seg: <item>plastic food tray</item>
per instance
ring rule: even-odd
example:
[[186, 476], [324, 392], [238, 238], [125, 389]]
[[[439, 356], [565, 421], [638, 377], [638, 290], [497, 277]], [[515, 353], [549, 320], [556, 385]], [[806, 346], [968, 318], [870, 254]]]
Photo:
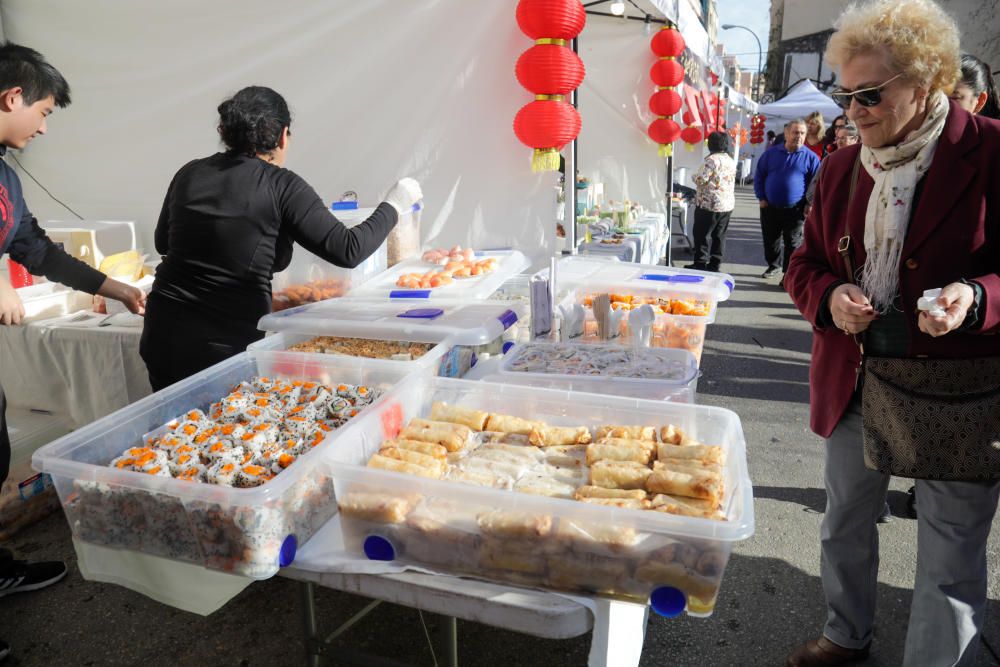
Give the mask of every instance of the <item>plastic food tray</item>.
[[[388, 369], [397, 369], [406, 373], [423, 371], [436, 372], [443, 358], [447, 353], [450, 347], [446, 344], [439, 343], [433, 345], [427, 352], [417, 359], [407, 360], [378, 359], [335, 353], [318, 353], [291, 351], [290, 354], [300, 354], [319, 359], [334, 357], [361, 359], [383, 366]], [[308, 341], [320, 335], [340, 335], [338, 334], [311, 334], [288, 332], [283, 332], [270, 335], [248, 346], [247, 351], [285, 351], [296, 344]]]
[[32, 321], [60, 317], [79, 310], [92, 308], [92, 296], [85, 293], [76, 291], [57, 283], [47, 282], [16, 289], [25, 310], [25, 321]]
[[[37, 450], [32, 458], [32, 467], [51, 476], [75, 538], [102, 546], [125, 549], [201, 564], [205, 567], [259, 579], [268, 578], [294, 559], [295, 549], [337, 512], [329, 476], [317, 463], [335, 449], [345, 429], [334, 430], [326, 440], [267, 483], [255, 488], [232, 488], [114, 469], [106, 465], [130, 446], [141, 444], [144, 436], [192, 408], [206, 409], [240, 382], [259, 375], [316, 380], [327, 383], [361, 384], [387, 389], [407, 376], [405, 372], [363, 359], [260, 351], [243, 353], [139, 401]], [[379, 405], [380, 399], [359, 414]]]
[[[386, 523], [340, 514], [346, 549], [360, 557], [429, 566], [435, 570], [531, 586], [651, 602], [656, 611], [673, 615], [685, 608], [692, 615], [708, 615], [712, 612], [733, 543], [750, 537], [754, 531], [753, 493], [746, 465], [745, 443], [738, 415], [721, 408], [632, 399], [483, 382], [413, 377], [398, 386], [378, 404], [345, 427], [342, 442], [321, 465], [329, 466], [337, 496], [342, 502], [353, 493], [372, 494], [387, 503], [402, 502], [411, 508], [399, 523]], [[434, 401], [546, 421], [553, 425], [674, 424], [698, 440], [722, 446], [727, 451], [725, 521], [616, 508], [429, 479], [365, 467], [367, 460], [411, 418], [427, 416]], [[516, 536], [488, 535], [479, 529], [478, 518], [494, 512], [511, 513], [535, 529]], [[503, 561], [513, 563], [507, 570], [491, 565]], [[623, 539], [603, 539], [610, 534]]]
[[[693, 355], [685, 350], [662, 348], [641, 348], [637, 351], [617, 345], [589, 345], [577, 343], [560, 343], [533, 342], [517, 346], [508, 351], [500, 365], [498, 374], [485, 380], [543, 387], [564, 389], [615, 396], [694, 403], [699, 375], [698, 365]], [[556, 368], [540, 372], [517, 371], [513, 367], [523, 355], [535, 352], [558, 349], [569, 355], [575, 350], [582, 354], [591, 354], [602, 349], [612, 353], [620, 353], [648, 355], [676, 368], [679, 376], [675, 379], [667, 379], [604, 374], [590, 375], [558, 373]], [[622, 371], [621, 366], [616, 366], [616, 371]]]
[[[701, 271], [654, 265], [647, 265], [586, 256], [571, 256], [560, 259], [557, 264], [557, 289], [590, 288], [594, 285], [601, 285], [618, 292], [628, 292], [638, 289], [658, 289], [669, 292], [688, 292], [698, 294], [703, 298], [710, 298], [705, 292], [713, 294], [716, 302], [727, 301], [735, 287], [735, 281], [730, 274]], [[543, 274], [549, 275], [546, 269]]]
[[[342, 268], [324, 260], [298, 245], [294, 245], [292, 258], [288, 268], [274, 276], [272, 283], [272, 307], [276, 311], [330, 298], [341, 297], [387, 269], [387, 244], [383, 243], [373, 254], [353, 269]], [[353, 227], [361, 223], [375, 211], [374, 207], [347, 211], [335, 211], [330, 213], [348, 227]], [[408, 221], [415, 214], [409, 213], [402, 215], [398, 224]]]
[[363, 285], [351, 291], [349, 296], [356, 297], [382, 299], [449, 299], [482, 300], [487, 299], [509, 278], [522, 272], [530, 266], [530, 261], [518, 250], [506, 250], [502, 251], [476, 251], [476, 259], [496, 258], [498, 262], [497, 270], [483, 276], [452, 280], [451, 284], [431, 289], [406, 289], [398, 287], [396, 283], [400, 276], [411, 273], [425, 273], [440, 268], [423, 261], [418, 257], [401, 262], [368, 281]]

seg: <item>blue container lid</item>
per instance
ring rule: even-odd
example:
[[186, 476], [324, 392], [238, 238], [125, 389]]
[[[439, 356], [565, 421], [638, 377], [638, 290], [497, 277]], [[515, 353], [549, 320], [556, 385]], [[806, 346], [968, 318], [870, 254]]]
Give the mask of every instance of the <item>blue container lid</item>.
[[336, 201], [331, 204], [330, 209], [335, 211], [340, 210], [353, 210], [358, 209], [358, 201]]
[[670, 586], [662, 586], [653, 590], [650, 596], [650, 606], [656, 613], [667, 618], [674, 618], [680, 615], [686, 607], [687, 603], [686, 595], [677, 588]]
[[297, 538], [293, 535], [288, 535], [283, 542], [279, 551], [279, 567], [288, 567], [294, 561], [297, 551]]
[[395, 559], [395, 549], [391, 542], [385, 537], [378, 535], [370, 535], [364, 539], [363, 550], [368, 560], [387, 561], [391, 561]]

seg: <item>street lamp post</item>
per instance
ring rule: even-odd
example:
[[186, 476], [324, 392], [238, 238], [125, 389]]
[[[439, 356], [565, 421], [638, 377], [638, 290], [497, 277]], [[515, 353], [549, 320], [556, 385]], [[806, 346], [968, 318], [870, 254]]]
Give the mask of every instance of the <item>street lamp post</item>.
[[758, 47], [758, 62], [757, 79], [755, 82], [752, 98], [754, 101], [758, 101], [759, 94], [760, 78], [762, 74], [762, 47], [759, 39], [755, 32], [746, 26], [733, 24], [724, 24], [720, 27], [724, 30], [728, 30], [736, 28], [745, 30], [751, 34], [756, 40]]

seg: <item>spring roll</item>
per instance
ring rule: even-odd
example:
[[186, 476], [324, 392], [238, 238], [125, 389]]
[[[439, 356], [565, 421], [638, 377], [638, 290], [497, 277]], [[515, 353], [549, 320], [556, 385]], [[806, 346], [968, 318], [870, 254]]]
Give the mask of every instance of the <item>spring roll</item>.
[[512, 445], [514, 446], [533, 447], [529, 441], [528, 435], [509, 433], [489, 433], [486, 441], [489, 443], [500, 443]]
[[517, 479], [526, 471], [527, 466], [520, 464], [507, 463], [469, 457], [462, 461], [459, 465], [459, 469], [475, 472], [481, 474], [490, 474]]
[[480, 529], [485, 535], [507, 539], [530, 538], [528, 539], [547, 537], [552, 529], [552, 517], [547, 515], [539, 515], [516, 512], [495, 510], [481, 514], [477, 519]]
[[450, 452], [455, 452], [464, 449], [470, 440], [458, 432], [444, 426], [417, 426], [410, 424], [403, 428], [399, 435], [400, 439], [408, 439], [441, 444]]
[[578, 501], [584, 498], [601, 498], [624, 499], [642, 500], [646, 499], [646, 492], [641, 489], [626, 490], [622, 489], [612, 489], [595, 486], [582, 486], [575, 491], [575, 497]]
[[486, 422], [486, 430], [495, 432], [528, 435], [535, 429], [543, 428], [546, 426], [543, 422], [527, 420], [513, 416], [494, 414], [491, 413]]
[[586, 497], [579, 499], [582, 502], [591, 504], [617, 507], [625, 509], [630, 509], [643, 510], [650, 508], [650, 503], [647, 499], [640, 500], [625, 498], [590, 498]]
[[540, 462], [539, 451], [534, 447], [521, 447], [516, 445], [486, 444], [469, 453], [470, 457], [479, 458], [487, 460], [525, 465], [533, 465]]
[[590, 485], [616, 489], [641, 489], [645, 487], [646, 481], [652, 472], [649, 468], [638, 463], [621, 461], [597, 461], [590, 469]]
[[479, 563], [483, 568], [495, 570], [506, 570], [521, 573], [539, 575], [545, 571], [546, 562], [544, 554], [534, 553], [525, 553], [498, 548], [485, 548], [481, 551]]
[[722, 447], [710, 445], [696, 444], [698, 445], [681, 445], [665, 444], [661, 443], [658, 448], [658, 459], [662, 460], [670, 458], [679, 459], [691, 459], [714, 464], [725, 465], [725, 453]]
[[435, 443], [430, 443], [421, 441], [404, 439], [394, 439], [383, 442], [382, 448], [393, 447], [403, 450], [413, 451], [428, 455], [440, 460], [445, 460], [449, 451], [442, 445]]
[[412, 507], [411, 502], [405, 498], [377, 493], [357, 492], [350, 492], [339, 503], [340, 512], [345, 516], [380, 523], [399, 523], [403, 521]]
[[629, 445], [619, 445], [599, 443], [587, 445], [587, 464], [591, 466], [598, 461], [606, 460], [615, 461], [631, 461], [645, 465], [649, 464], [652, 454], [647, 448]]
[[458, 424], [442, 421], [438, 421], [419, 418], [415, 418], [410, 420], [408, 425], [423, 428], [438, 428], [450, 430], [464, 439], [470, 439], [473, 434], [473, 430], [467, 426], [462, 424]]
[[681, 472], [707, 472], [722, 478], [724, 469], [721, 465], [708, 463], [693, 459], [683, 459], [668, 458], [653, 462], [653, 470], [673, 470]]
[[664, 494], [657, 494], [650, 503], [653, 510], [678, 515], [725, 521], [726, 517], [712, 501], [693, 498], [680, 498]]
[[582, 468], [586, 459], [586, 453], [587, 445], [563, 445], [544, 448], [543, 452], [545, 460], [548, 464], [564, 468]]
[[597, 444], [605, 444], [617, 446], [639, 447], [649, 451], [654, 454], [657, 449], [657, 443], [654, 441], [629, 438], [607, 437], [603, 437], [596, 440]]
[[626, 438], [651, 441], [656, 441], [655, 428], [649, 426], [607, 425], [603, 425], [597, 428], [597, 438], [611, 437]]
[[545, 447], [561, 445], [588, 444], [591, 440], [591, 435], [588, 427], [566, 427], [544, 426], [532, 430], [529, 434], [529, 442], [538, 447]]
[[553, 534], [556, 541], [572, 548], [582, 551], [587, 551], [592, 549], [597, 545], [609, 547], [614, 551], [635, 547], [641, 540], [640, 534], [632, 526], [609, 525], [605, 523], [596, 524], [575, 522], [562, 519]]
[[488, 417], [488, 413], [481, 411], [452, 405], [442, 402], [434, 402], [432, 408], [430, 416], [431, 420], [461, 424], [467, 426], [475, 431], [483, 431]]
[[414, 451], [392, 447], [385, 447], [379, 451], [379, 455], [390, 458], [415, 464], [430, 469], [440, 469], [443, 473], [445, 464], [439, 459], [429, 455]]
[[681, 439], [685, 437], [683, 432], [672, 424], [664, 426], [660, 429], [660, 442], [675, 445], [681, 445]]
[[650, 492], [710, 500], [717, 506], [721, 504], [723, 489], [722, 480], [717, 476], [710, 473], [682, 472], [677, 472], [669, 470], [660, 470], [651, 472], [646, 482], [646, 488]]
[[446, 478], [449, 481], [490, 488], [500, 488], [509, 489], [512, 485], [512, 479], [508, 476], [486, 471], [463, 469], [454, 469], [449, 472]]
[[439, 467], [429, 468], [416, 464], [376, 454], [368, 462], [368, 467], [378, 468], [418, 476], [439, 479], [443, 474], [443, 469]]
[[549, 497], [572, 498], [575, 490], [574, 486], [543, 475], [528, 475], [517, 481], [514, 486], [514, 490], [520, 492], [529, 494]]

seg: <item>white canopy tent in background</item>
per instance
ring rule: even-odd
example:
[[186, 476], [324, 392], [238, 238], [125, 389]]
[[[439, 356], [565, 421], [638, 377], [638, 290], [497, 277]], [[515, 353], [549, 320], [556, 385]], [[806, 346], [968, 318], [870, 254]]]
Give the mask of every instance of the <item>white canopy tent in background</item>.
[[[532, 174], [529, 149], [519, 143], [511, 130], [515, 113], [532, 98], [514, 79], [514, 62], [532, 42], [517, 29], [513, 0], [423, 0], [417, 4], [386, 1], [302, 0], [280, 11], [267, 0], [174, 0], [169, 3], [126, 3], [115, 0], [0, 0], [4, 38], [38, 49], [68, 77], [74, 104], [51, 117], [48, 135], [35, 140], [19, 157], [25, 168], [58, 197], [87, 219], [136, 220], [140, 246], [153, 253], [152, 234], [169, 181], [180, 165], [219, 150], [216, 107], [226, 97], [248, 84], [272, 86], [286, 98], [293, 112], [292, 139], [287, 167], [302, 175], [328, 203], [347, 190], [358, 191], [362, 205], [375, 205], [397, 177], [413, 175], [424, 189], [423, 241], [427, 244], [520, 248], [539, 263], [553, 252], [556, 173]], [[645, 132], [653, 117], [646, 104], [654, 88], [647, 75], [654, 58], [642, 23], [591, 16], [579, 43], [588, 74], [578, 94], [583, 126], [579, 142], [580, 173], [604, 180], [610, 197], [630, 197], [653, 209], [663, 210], [666, 164]], [[709, 60], [707, 36], [675, 0], [643, 0], [645, 11], [679, 20], [697, 57]], [[73, 217], [23, 175], [27, 202], [41, 221]], [[686, 152], [678, 141], [677, 166], [700, 164], [701, 150]]]
[[[832, 98], [822, 92], [809, 80], [805, 79], [792, 86], [783, 97], [771, 103], [760, 105], [757, 112], [766, 116], [765, 131], [770, 130], [778, 134], [782, 133], [785, 123], [796, 118], [804, 118], [814, 111], [820, 111], [823, 115], [827, 125], [832, 124], [833, 119], [842, 114], [843, 110], [834, 102]], [[766, 148], [766, 144], [760, 144], [753, 148], [754, 157], [759, 156]]]

